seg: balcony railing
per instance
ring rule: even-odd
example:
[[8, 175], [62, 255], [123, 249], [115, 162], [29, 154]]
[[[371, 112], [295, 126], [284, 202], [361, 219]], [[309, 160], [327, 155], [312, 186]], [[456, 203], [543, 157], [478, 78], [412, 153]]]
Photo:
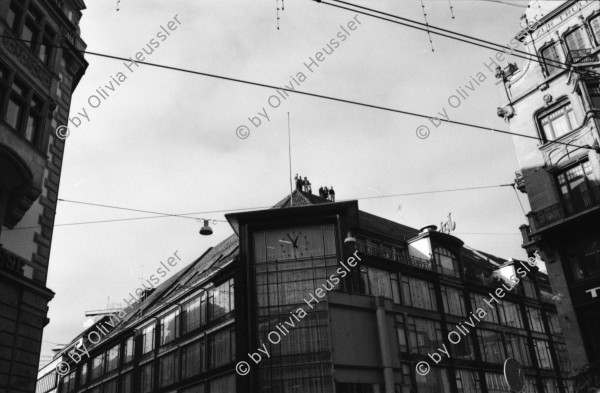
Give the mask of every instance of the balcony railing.
[[578, 49], [576, 50], [570, 50], [567, 56], [566, 64], [573, 64], [589, 62], [594, 62], [598, 61], [597, 56], [591, 54], [591, 49]]
[[362, 240], [357, 240], [357, 248], [359, 252], [393, 261], [428, 270], [434, 270], [432, 262], [429, 260], [411, 256], [407, 257], [405, 250], [390, 246], [370, 244]]
[[409, 265], [423, 269], [434, 271], [433, 264], [431, 260], [429, 260], [412, 256], [409, 256], [408, 263]]
[[406, 257], [403, 250], [402, 250], [388, 246], [378, 245], [368, 243], [363, 240], [357, 240], [357, 247], [360, 252], [367, 254], [402, 263], [406, 263]]
[[561, 202], [536, 212], [530, 215], [531, 225], [536, 231], [542, 228], [558, 221], [569, 217], [594, 207], [600, 206], [600, 187], [594, 187], [586, 191], [563, 198]]

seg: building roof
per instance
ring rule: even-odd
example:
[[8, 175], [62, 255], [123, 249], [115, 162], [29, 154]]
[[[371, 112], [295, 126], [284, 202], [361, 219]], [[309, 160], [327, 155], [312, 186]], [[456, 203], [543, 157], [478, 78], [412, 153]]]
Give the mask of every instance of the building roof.
[[[275, 208], [283, 208], [304, 206], [308, 206], [317, 204], [328, 203], [332, 202], [319, 196], [297, 190], [292, 191], [292, 198], [288, 195], [272, 207]], [[290, 203], [290, 199], [291, 199], [293, 203]]]
[[[239, 241], [237, 235], [233, 234], [215, 246], [210, 248], [202, 255], [186, 267], [174, 274], [151, 291], [144, 301], [139, 301], [126, 309], [127, 313], [114, 328], [112, 328], [102, 342], [135, 324], [138, 320], [169, 303], [169, 300], [187, 291], [196, 284], [203, 281], [239, 256]], [[407, 240], [418, 235], [420, 230], [359, 210], [359, 225], [362, 232], [400, 240]], [[462, 248], [461, 255], [464, 261], [470, 264], [479, 264], [491, 269], [503, 264], [507, 260], [465, 246]], [[293, 207], [308, 206], [332, 202], [315, 195], [296, 190], [292, 193]], [[272, 207], [275, 209], [291, 207], [290, 196], [288, 195]], [[72, 347], [73, 343], [81, 338], [81, 334], [66, 348]], [[60, 351], [55, 357], [60, 356], [64, 351]], [[93, 326], [83, 333], [93, 330]]]

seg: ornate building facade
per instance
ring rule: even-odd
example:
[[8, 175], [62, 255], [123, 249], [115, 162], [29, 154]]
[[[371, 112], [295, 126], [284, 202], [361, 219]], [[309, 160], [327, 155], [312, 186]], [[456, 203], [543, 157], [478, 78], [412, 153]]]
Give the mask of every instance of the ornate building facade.
[[48, 303], [55, 295], [46, 285], [50, 250], [65, 141], [56, 137], [55, 128], [67, 122], [71, 96], [87, 66], [81, 51], [86, 48], [79, 36], [78, 23], [85, 5], [82, 0], [8, 0], [0, 2], [0, 110], [0, 367], [0, 392], [29, 393], [35, 391], [43, 327], [47, 324]]
[[573, 367], [577, 369], [591, 362], [600, 360], [600, 272], [600, 228], [597, 224], [600, 217], [600, 149], [599, 141], [600, 89], [600, 2], [588, 0], [570, 1], [531, 1], [525, 17], [529, 27], [518, 33], [516, 39], [522, 42], [534, 60], [526, 60], [521, 70], [511, 65], [496, 75], [502, 78], [508, 101], [499, 112], [507, 114], [511, 131], [529, 136], [513, 138], [520, 165], [516, 181], [520, 190], [527, 194], [532, 209], [528, 214], [528, 224], [522, 226], [523, 246], [530, 254], [538, 249], [545, 260], [560, 312], [560, 322], [566, 334], [566, 341]]

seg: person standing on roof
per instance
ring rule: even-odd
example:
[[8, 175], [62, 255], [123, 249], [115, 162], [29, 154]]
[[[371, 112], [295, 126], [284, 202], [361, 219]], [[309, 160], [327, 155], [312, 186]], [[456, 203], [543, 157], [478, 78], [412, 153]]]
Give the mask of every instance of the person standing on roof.
[[335, 192], [333, 188], [333, 186], [329, 189], [328, 193], [329, 193], [330, 200], [333, 202], [335, 202]]

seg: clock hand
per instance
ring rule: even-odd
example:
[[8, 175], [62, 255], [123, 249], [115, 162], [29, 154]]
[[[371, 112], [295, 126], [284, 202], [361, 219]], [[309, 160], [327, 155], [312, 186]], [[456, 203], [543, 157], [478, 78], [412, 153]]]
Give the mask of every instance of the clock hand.
[[292, 243], [294, 248], [298, 248], [297, 247], [294, 240], [293, 240], [289, 234], [286, 234], [288, 238], [289, 238]]
[[299, 248], [298, 247], [297, 243], [298, 237], [297, 235], [294, 241], [293, 240], [294, 246], [295, 248]]

